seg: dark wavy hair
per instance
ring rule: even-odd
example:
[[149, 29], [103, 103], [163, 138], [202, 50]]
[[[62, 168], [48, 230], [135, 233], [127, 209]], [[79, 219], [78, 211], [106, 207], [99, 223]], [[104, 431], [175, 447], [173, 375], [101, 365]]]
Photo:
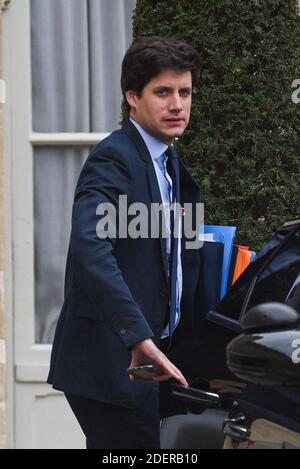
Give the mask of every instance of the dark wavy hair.
[[200, 58], [198, 53], [192, 46], [181, 40], [174, 38], [170, 38], [155, 36], [142, 38], [130, 46], [125, 55], [122, 63], [121, 86], [122, 91], [127, 110], [131, 109], [126, 99], [125, 92], [129, 90], [135, 91], [138, 96], [141, 96], [144, 87], [155, 77], [164, 70], [169, 69], [180, 72], [191, 71], [193, 86], [197, 85], [200, 77]]

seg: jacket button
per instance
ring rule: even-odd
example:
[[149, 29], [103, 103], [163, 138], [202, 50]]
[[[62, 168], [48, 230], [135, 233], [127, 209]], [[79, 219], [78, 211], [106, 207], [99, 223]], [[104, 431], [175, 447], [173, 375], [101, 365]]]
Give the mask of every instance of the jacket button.
[[120, 332], [121, 335], [123, 336], [127, 334], [127, 331], [124, 329], [123, 328]]

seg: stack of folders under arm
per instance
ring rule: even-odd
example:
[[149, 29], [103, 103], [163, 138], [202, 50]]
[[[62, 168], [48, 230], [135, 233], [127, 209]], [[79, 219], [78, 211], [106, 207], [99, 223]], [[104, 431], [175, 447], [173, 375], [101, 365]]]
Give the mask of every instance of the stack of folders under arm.
[[201, 307], [202, 311], [208, 311], [213, 308], [223, 299], [227, 292], [243, 272], [256, 257], [256, 253], [252, 251], [246, 246], [242, 246], [234, 244], [236, 232], [236, 227], [232, 226], [221, 226], [205, 225], [201, 227], [199, 239], [204, 242], [201, 251], [202, 270], [201, 279], [201, 290], [203, 293], [201, 301]]

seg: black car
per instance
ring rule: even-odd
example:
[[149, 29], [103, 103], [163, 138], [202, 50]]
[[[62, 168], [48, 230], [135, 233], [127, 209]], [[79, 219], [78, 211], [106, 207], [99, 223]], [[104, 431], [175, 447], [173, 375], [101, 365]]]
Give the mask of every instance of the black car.
[[[283, 225], [258, 254], [256, 259], [244, 272], [220, 303], [209, 311], [201, 311], [196, 326], [189, 333], [188, 345], [179, 337], [175, 342], [171, 357], [183, 371], [193, 389], [185, 391], [171, 383], [166, 384], [161, 396], [169, 406], [162, 424], [162, 447], [170, 448], [300, 448], [300, 220], [294, 220]], [[199, 296], [204, 295], [199, 281]]]

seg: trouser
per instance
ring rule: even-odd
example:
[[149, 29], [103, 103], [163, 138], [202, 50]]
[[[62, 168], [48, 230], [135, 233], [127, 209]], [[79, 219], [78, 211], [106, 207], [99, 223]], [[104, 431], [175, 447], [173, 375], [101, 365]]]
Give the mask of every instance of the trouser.
[[153, 388], [153, 392], [147, 394], [147, 399], [139, 406], [133, 409], [129, 409], [82, 397], [66, 394], [66, 397], [85, 435], [87, 449], [155, 449], [160, 448], [160, 430], [159, 401], [157, 388]]

